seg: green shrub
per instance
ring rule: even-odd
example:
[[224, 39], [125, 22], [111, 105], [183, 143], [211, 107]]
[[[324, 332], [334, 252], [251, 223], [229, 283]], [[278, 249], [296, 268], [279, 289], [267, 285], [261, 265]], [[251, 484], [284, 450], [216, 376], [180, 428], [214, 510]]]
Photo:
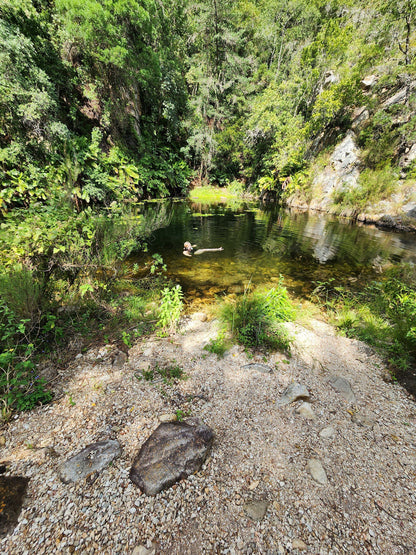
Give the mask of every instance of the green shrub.
[[250, 293], [247, 289], [242, 297], [233, 303], [225, 304], [222, 313], [222, 318], [230, 327], [232, 336], [241, 344], [249, 348], [266, 348], [286, 350], [290, 350], [290, 340], [286, 331], [280, 323], [293, 319], [294, 311], [286, 290], [280, 281], [278, 286], [268, 291], [259, 291]]
[[45, 389], [45, 381], [37, 374], [32, 358], [34, 347], [33, 343], [28, 343], [26, 326], [29, 321], [28, 319], [19, 319], [4, 303], [0, 308], [0, 399], [2, 407], [2, 418], [7, 419], [13, 410], [28, 410], [39, 404], [46, 403], [51, 400], [52, 394]]
[[173, 287], [165, 287], [162, 291], [162, 296], [159, 309], [159, 315], [157, 325], [162, 329], [162, 333], [172, 332], [179, 321], [183, 306], [183, 294], [180, 285], [177, 285]]
[[227, 340], [226, 334], [224, 331], [219, 333], [218, 337], [214, 339], [210, 339], [209, 343], [204, 346], [204, 350], [217, 355], [218, 357], [222, 358], [229, 347], [229, 340]]
[[336, 205], [352, 207], [358, 209], [363, 209], [368, 206], [387, 198], [394, 192], [398, 177], [397, 172], [390, 167], [390, 165], [386, 165], [385, 167], [375, 170], [367, 168], [360, 175], [357, 188], [346, 188], [335, 193], [333, 200]]

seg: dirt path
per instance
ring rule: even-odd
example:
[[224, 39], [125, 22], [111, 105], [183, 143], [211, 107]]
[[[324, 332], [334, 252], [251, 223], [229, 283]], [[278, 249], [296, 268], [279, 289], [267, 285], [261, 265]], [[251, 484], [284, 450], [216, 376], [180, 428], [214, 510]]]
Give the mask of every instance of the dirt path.
[[[0, 552], [9, 554], [40, 553], [196, 553], [371, 553], [416, 553], [416, 404], [399, 385], [383, 382], [384, 365], [363, 343], [336, 336], [330, 326], [314, 320], [309, 327], [289, 325], [294, 342], [292, 359], [280, 354], [251, 359], [239, 348], [234, 346], [222, 360], [202, 348], [217, 333], [215, 322], [202, 322], [197, 318], [189, 320], [183, 331], [168, 339], [151, 338], [130, 348], [128, 361], [108, 347], [79, 356], [60, 378], [58, 388], [62, 396], [52, 404], [15, 418], [4, 433], [6, 443], [0, 459], [8, 462], [7, 474], [29, 477], [28, 495], [15, 530], [0, 542]], [[134, 454], [161, 421], [176, 411], [192, 414], [213, 428], [216, 440], [210, 457], [198, 473], [154, 497], [147, 497], [127, 478]], [[122, 445], [122, 456], [92, 480], [65, 485], [57, 478], [58, 465], [94, 441], [117, 438]], [[138, 379], [144, 371], [167, 363], [180, 366], [189, 378], [172, 385]], [[287, 386], [294, 382], [307, 386], [311, 402], [306, 406], [301, 400], [281, 407], [278, 402]], [[355, 400], [345, 401], [346, 393], [333, 388], [337, 376], [350, 383]], [[320, 462], [328, 482], [315, 474], [312, 467]], [[271, 372], [260, 366], [246, 366], [256, 363], [268, 366]]]

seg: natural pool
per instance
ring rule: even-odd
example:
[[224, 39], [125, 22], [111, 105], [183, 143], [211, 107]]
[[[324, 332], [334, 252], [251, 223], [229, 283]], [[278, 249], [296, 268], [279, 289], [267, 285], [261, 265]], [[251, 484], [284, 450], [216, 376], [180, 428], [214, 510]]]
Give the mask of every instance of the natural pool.
[[[171, 201], [162, 205], [167, 214], [166, 225], [155, 231], [149, 239], [149, 252], [131, 257], [130, 264], [137, 263], [141, 268], [150, 261], [153, 254], [159, 253], [167, 267], [167, 275], [182, 285], [186, 301], [198, 304], [212, 301], [216, 295], [224, 296], [242, 293], [247, 284], [273, 286], [282, 274], [286, 286], [294, 295], [307, 298], [319, 282], [334, 279], [338, 285], [354, 284], [358, 286], [376, 275], [382, 267], [402, 261], [416, 262], [416, 235], [378, 229], [374, 226], [358, 225], [347, 220], [314, 213], [300, 213], [291, 211], [274, 204], [245, 203], [202, 205], [184, 201]], [[223, 252], [210, 252], [188, 258], [182, 254], [184, 241], [189, 241], [199, 248], [224, 247]], [[142, 213], [156, 212], [161, 209], [161, 204], [151, 203], [141, 207]]]

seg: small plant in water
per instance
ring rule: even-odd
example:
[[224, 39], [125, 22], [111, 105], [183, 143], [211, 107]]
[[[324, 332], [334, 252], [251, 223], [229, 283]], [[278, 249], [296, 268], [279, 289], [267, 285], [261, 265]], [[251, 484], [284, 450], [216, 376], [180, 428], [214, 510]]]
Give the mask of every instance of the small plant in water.
[[152, 255], [153, 261], [151, 265], [150, 270], [151, 274], [155, 274], [158, 271], [166, 271], [167, 268], [163, 261], [163, 259], [161, 255], [157, 253], [156, 253]]

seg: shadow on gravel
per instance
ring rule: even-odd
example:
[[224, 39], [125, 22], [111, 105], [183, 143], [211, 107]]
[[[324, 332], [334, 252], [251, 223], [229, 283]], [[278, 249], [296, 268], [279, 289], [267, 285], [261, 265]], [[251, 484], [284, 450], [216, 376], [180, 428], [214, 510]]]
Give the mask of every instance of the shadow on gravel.
[[17, 524], [18, 518], [21, 511], [23, 502], [26, 492], [29, 478], [14, 476], [0, 476], [0, 540], [12, 531]]

